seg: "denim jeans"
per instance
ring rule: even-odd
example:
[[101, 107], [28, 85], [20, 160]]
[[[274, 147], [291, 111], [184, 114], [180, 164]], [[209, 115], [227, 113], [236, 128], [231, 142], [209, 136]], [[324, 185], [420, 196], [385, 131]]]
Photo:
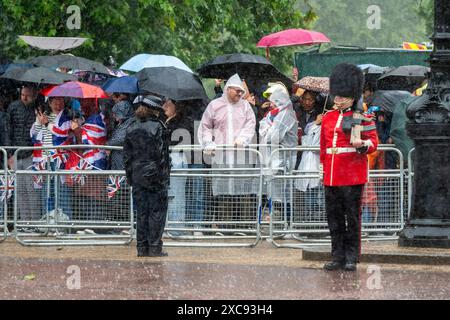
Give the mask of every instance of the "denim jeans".
[[[19, 198], [18, 205], [18, 216], [20, 221], [28, 221], [39, 220], [41, 217], [41, 198], [39, 194], [40, 190], [35, 190], [33, 183], [33, 179], [31, 175], [23, 175], [21, 174], [16, 176], [15, 187], [15, 192]], [[27, 158], [17, 160], [17, 170], [30, 170], [32, 163], [32, 156]]]
[[[48, 182], [48, 177], [47, 175], [41, 190], [41, 199], [43, 206], [43, 210], [42, 214], [48, 213], [55, 209], [55, 182], [57, 182], [58, 194], [58, 206], [62, 211], [65, 214], [70, 218], [72, 218], [72, 190], [67, 185], [62, 182], [60, 177], [66, 177], [64, 176], [55, 176]], [[53, 162], [51, 164], [51, 170], [55, 172], [55, 166]]]
[[[186, 214], [189, 220], [197, 222], [202, 222], [204, 217], [205, 203], [205, 181], [203, 177], [190, 177], [188, 181], [187, 188], [188, 191], [186, 197], [187, 195], [186, 204], [187, 202]], [[202, 164], [191, 164], [188, 168], [197, 169], [202, 169], [206, 167]], [[193, 227], [200, 228], [200, 224], [197, 224]]]
[[[176, 177], [170, 176], [170, 186], [168, 192], [168, 218], [169, 222], [184, 222], [186, 219], [186, 200], [185, 193], [186, 181], [186, 177]], [[171, 154], [172, 169], [180, 169], [187, 168], [187, 162], [185, 156], [182, 154], [176, 152]], [[170, 227], [179, 228], [184, 228], [186, 225], [177, 223], [175, 224], [169, 224]]]

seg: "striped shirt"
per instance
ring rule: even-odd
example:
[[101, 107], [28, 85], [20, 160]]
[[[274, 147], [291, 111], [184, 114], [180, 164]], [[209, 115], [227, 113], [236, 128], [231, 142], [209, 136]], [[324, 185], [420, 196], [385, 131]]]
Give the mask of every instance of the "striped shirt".
[[36, 131], [38, 131], [38, 132], [42, 130], [43, 134], [43, 146], [53, 146], [52, 133], [50, 129], [51, 129], [50, 125], [54, 125], [57, 114], [52, 113], [47, 115], [47, 117], [49, 121], [47, 126], [40, 124], [39, 120], [36, 120], [35, 127]]

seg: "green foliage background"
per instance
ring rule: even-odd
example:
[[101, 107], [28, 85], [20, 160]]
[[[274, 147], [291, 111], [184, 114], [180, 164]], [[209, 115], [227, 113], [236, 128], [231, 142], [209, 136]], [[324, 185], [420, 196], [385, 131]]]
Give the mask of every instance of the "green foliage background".
[[[289, 28], [313, 28], [326, 34], [337, 44], [348, 44], [372, 47], [397, 47], [404, 41], [428, 41], [432, 25], [432, 0], [349, 0], [345, 1], [319, 0], [136, 0], [85, 1], [79, 0], [62, 1], [53, 0], [0, 0], [0, 55], [15, 59], [22, 59], [48, 53], [31, 48], [17, 40], [17, 35], [62, 36], [78, 36], [90, 38], [88, 42], [71, 53], [104, 62], [110, 54], [121, 64], [135, 54], [146, 52], [174, 55], [185, 61], [191, 68], [196, 68], [206, 61], [220, 54], [239, 52], [265, 54], [265, 50], [256, 48], [255, 44], [264, 35]], [[293, 62], [293, 52], [299, 48], [271, 49], [271, 62], [288, 74]], [[376, 4], [381, 8], [382, 25], [380, 30], [370, 30], [365, 26], [368, 18], [367, 6]], [[70, 15], [65, 11], [69, 5], [78, 5], [81, 9], [81, 30], [69, 30], [65, 24]]]
[[[323, 32], [328, 35], [334, 43], [344, 45], [351, 45], [363, 47], [374, 47], [397, 48], [401, 46], [404, 41], [413, 42], [427, 42], [432, 31], [433, 21], [432, 7], [435, 0], [343, 0], [339, 1], [321, 0], [310, 0], [309, 4], [319, 17], [313, 27], [317, 30]], [[367, 26], [367, 22], [371, 15], [367, 8], [373, 5], [380, 7], [381, 29], [370, 30]], [[300, 0], [297, 5], [300, 9], [305, 6]]]
[[[305, 10], [294, 10], [294, 2], [287, 0], [260, 0], [256, 1], [234, 0], [131, 0], [89, 1], [73, 0], [69, 1], [45, 0], [0, 0], [1, 8], [0, 43], [3, 53], [12, 58], [25, 58], [39, 54], [45, 54], [34, 49], [30, 49], [24, 44], [18, 45], [17, 36], [22, 34], [45, 36], [83, 36], [91, 39], [88, 43], [72, 51], [73, 54], [102, 61], [111, 54], [120, 64], [137, 53], [157, 53], [175, 55], [194, 68], [209, 59], [221, 54], [239, 52], [265, 54], [265, 50], [256, 48], [257, 41], [264, 35], [288, 28], [310, 28], [316, 16], [307, 5]], [[66, 21], [70, 15], [65, 12], [69, 5], [78, 5], [81, 9], [81, 30], [69, 30], [66, 26]], [[273, 57], [274, 63], [281, 67], [292, 64], [292, 52], [288, 50], [278, 50]]]

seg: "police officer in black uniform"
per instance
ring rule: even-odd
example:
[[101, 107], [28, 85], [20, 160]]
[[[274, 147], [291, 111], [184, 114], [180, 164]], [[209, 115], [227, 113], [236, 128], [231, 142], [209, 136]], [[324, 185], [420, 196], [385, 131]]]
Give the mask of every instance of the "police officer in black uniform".
[[161, 98], [151, 95], [137, 97], [134, 102], [138, 107], [135, 113], [136, 118], [127, 130], [124, 145], [124, 162], [128, 184], [133, 187], [133, 197], [137, 212], [137, 257], [144, 257], [167, 256], [166, 252], [162, 251], [162, 237], [166, 220], [168, 205], [168, 190], [170, 175], [169, 134], [161, 118], [164, 112], [162, 108], [163, 102]]

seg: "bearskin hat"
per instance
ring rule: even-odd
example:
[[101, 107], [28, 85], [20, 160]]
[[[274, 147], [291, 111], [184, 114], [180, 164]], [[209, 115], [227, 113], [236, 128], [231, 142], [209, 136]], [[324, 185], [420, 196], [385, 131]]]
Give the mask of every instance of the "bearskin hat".
[[363, 92], [364, 80], [364, 75], [361, 69], [356, 66], [352, 64], [343, 63], [336, 66], [333, 71], [330, 77], [330, 94], [334, 96], [338, 96], [355, 99], [356, 102], [361, 98]]

